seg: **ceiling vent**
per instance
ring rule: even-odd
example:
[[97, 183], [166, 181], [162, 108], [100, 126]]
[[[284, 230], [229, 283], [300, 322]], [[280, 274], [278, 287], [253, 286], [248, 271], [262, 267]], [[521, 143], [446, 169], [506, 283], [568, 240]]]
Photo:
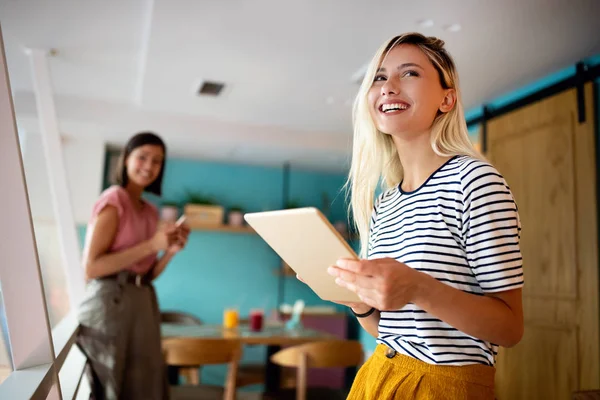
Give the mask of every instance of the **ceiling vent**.
[[225, 86], [225, 84], [223, 83], [212, 81], [203, 81], [200, 85], [198, 91], [198, 95], [203, 96], [217, 96], [221, 93]]

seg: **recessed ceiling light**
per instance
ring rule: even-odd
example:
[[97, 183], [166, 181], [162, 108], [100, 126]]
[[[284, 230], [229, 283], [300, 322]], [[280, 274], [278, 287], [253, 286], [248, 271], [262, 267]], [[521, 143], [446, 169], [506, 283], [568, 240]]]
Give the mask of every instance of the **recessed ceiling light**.
[[418, 25], [422, 28], [429, 28], [433, 26], [434, 26], [434, 21], [430, 19], [424, 19], [418, 21]]
[[456, 23], [449, 25], [445, 27], [445, 30], [449, 32], [459, 32], [462, 28], [462, 26], [460, 24]]
[[331, 96], [327, 98], [326, 101], [328, 105], [330, 105], [334, 104], [334, 100], [335, 101], [333, 97], [332, 98]]

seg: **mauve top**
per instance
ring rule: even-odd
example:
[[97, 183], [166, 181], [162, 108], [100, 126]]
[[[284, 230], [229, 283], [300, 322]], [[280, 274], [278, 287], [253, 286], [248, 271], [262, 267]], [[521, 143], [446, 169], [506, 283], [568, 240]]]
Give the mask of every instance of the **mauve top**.
[[[159, 217], [157, 208], [152, 204], [144, 200], [141, 210], [136, 208], [126, 190], [120, 186], [112, 186], [103, 192], [94, 205], [87, 232], [91, 235], [91, 227], [99, 213], [108, 205], [114, 206], [117, 210], [119, 219], [119, 223], [115, 238], [109, 249], [110, 252], [118, 252], [134, 246], [142, 242], [151, 238], [156, 232]], [[152, 254], [131, 265], [127, 270], [137, 274], [145, 274], [151, 269], [156, 260], [156, 254]]]

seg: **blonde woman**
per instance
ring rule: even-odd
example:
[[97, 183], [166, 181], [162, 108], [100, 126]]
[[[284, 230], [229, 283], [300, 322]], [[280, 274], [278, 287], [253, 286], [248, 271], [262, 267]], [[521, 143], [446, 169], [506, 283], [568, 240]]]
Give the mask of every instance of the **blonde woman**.
[[[410, 32], [387, 41], [373, 58], [354, 105], [354, 149], [349, 181], [353, 214], [361, 239], [363, 261], [340, 260], [328, 270], [338, 284], [357, 293], [363, 302], [348, 304], [365, 330], [377, 338], [378, 345], [373, 355], [359, 371], [348, 399], [494, 399], [494, 365], [499, 346], [510, 347], [519, 343], [523, 333], [522, 294], [523, 278], [518, 211], [509, 187], [501, 175], [472, 148], [464, 119], [455, 65], [442, 40]], [[381, 181], [384, 189], [374, 202], [375, 189]]]

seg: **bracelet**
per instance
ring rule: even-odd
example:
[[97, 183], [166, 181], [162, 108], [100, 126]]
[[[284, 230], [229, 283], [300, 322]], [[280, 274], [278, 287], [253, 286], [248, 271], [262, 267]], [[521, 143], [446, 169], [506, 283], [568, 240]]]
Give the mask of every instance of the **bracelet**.
[[375, 308], [373, 306], [370, 310], [362, 314], [359, 314], [355, 312], [354, 311], [351, 307], [350, 309], [354, 315], [358, 318], [364, 318], [370, 316], [375, 310]]

